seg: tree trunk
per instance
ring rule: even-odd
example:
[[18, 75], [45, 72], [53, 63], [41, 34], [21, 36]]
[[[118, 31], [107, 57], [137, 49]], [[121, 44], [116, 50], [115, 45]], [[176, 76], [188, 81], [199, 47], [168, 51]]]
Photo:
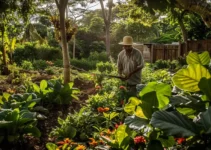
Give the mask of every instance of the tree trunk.
[[196, 13], [200, 15], [202, 18], [207, 27], [211, 27], [211, 5], [206, 2], [207, 1], [193, 0], [176, 0], [179, 5], [185, 9]]
[[103, 4], [103, 0], [100, 0], [101, 7], [103, 15], [104, 23], [105, 23], [106, 35], [106, 49], [107, 55], [110, 59], [111, 54], [110, 51], [110, 23], [112, 10], [113, 0], [108, 0], [108, 4], [109, 8], [107, 17], [106, 14], [105, 9]]
[[63, 58], [64, 74], [64, 84], [66, 84], [70, 82], [70, 62], [69, 53], [67, 45], [66, 31], [65, 22], [65, 9], [67, 8], [67, 4], [68, 0], [59, 0], [61, 1], [55, 0], [57, 6], [59, 10], [60, 22], [60, 26], [61, 40], [62, 48]]
[[178, 21], [178, 22], [180, 26], [183, 37], [183, 41], [186, 42], [187, 40], [187, 32], [185, 28], [185, 26], [183, 22], [181, 17], [179, 16], [177, 17]]
[[110, 25], [107, 25], [106, 28], [106, 51], [109, 58], [111, 56], [110, 49]]
[[61, 32], [60, 30], [61, 34], [62, 48], [63, 55], [63, 59], [64, 73], [64, 83], [69, 83], [70, 81], [70, 63], [69, 52], [67, 46], [66, 32], [65, 27], [65, 18], [64, 13], [60, 13], [60, 22]]

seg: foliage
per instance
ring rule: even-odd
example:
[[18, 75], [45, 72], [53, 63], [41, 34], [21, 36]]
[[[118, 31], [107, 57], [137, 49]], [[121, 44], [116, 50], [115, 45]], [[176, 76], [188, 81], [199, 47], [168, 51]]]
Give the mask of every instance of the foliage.
[[22, 61], [21, 67], [26, 70], [33, 70], [33, 66], [31, 62], [29, 61], [26, 60]]
[[10, 143], [16, 142], [20, 139], [24, 140], [23, 139], [23, 135], [26, 134], [30, 134], [33, 136], [40, 137], [41, 134], [39, 130], [36, 126], [36, 117], [35, 113], [31, 112], [27, 110], [21, 110], [18, 108], [12, 110], [10, 109], [2, 109], [0, 112], [0, 119], [1, 125], [0, 129], [1, 131], [0, 138], [0, 142], [6, 141], [7, 142], [12, 142]]
[[96, 66], [97, 61], [93, 60], [95, 61], [90, 61], [87, 59], [81, 58], [83, 59], [71, 59], [70, 62], [72, 66], [82, 69], [87, 70], [93, 70], [97, 67]]
[[142, 71], [142, 83], [145, 84], [149, 82], [156, 81], [157, 81], [170, 84], [171, 82], [171, 76], [170, 71], [169, 73], [167, 69], [152, 70], [154, 69], [150, 66], [152, 65], [146, 63], [146, 64]]
[[33, 66], [35, 70], [42, 70], [46, 69], [48, 65], [47, 64], [45, 60], [39, 59], [38, 60], [34, 60], [33, 62]]
[[100, 62], [96, 64], [96, 67], [98, 71], [102, 73], [106, 73], [110, 74], [114, 69], [114, 64], [113, 64], [109, 62], [103, 63], [104, 62]]
[[35, 43], [26, 43], [23, 45], [18, 45], [15, 50], [14, 55], [14, 61], [19, 65], [21, 64], [23, 60], [27, 60], [33, 62], [35, 60], [41, 59], [44, 60], [52, 60], [61, 58], [61, 51], [59, 49], [47, 46], [47, 45], [40, 46]]
[[[79, 112], [75, 112], [74, 114], [69, 114], [64, 120], [60, 118], [58, 118], [58, 121], [60, 125], [59, 127], [53, 129], [50, 135], [58, 137], [60, 139], [67, 138], [67, 137], [80, 141], [84, 141], [88, 139], [89, 136], [90, 138], [95, 130], [94, 126], [98, 126], [97, 127], [104, 125], [102, 124], [101, 124], [104, 120], [101, 116], [97, 114], [92, 112], [89, 108], [85, 107], [82, 107]], [[73, 132], [68, 132], [68, 131], [72, 131]]]
[[28, 86], [30, 87], [26, 87], [27, 92], [33, 92], [37, 94], [39, 98], [41, 98], [42, 101], [49, 104], [53, 103], [58, 104], [69, 104], [71, 103], [73, 98], [76, 99], [78, 99], [77, 95], [79, 92], [79, 90], [78, 89], [73, 87], [73, 83], [71, 82], [67, 84], [62, 84], [60, 80], [49, 80], [51, 81], [41, 80], [39, 87], [37, 84], [33, 83]]
[[115, 93], [105, 93], [102, 95], [97, 94], [90, 97], [87, 101], [88, 105], [91, 109], [93, 111], [97, 112], [97, 108], [100, 107], [108, 107], [112, 109], [116, 102], [115, 102], [113, 98]]

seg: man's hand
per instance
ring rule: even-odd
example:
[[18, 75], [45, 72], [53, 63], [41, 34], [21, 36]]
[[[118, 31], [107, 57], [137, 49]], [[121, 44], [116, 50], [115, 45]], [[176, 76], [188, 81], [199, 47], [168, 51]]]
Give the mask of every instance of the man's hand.
[[124, 81], [128, 80], [131, 76], [132, 74], [131, 73], [125, 76], [123, 76], [122, 75], [121, 80]]

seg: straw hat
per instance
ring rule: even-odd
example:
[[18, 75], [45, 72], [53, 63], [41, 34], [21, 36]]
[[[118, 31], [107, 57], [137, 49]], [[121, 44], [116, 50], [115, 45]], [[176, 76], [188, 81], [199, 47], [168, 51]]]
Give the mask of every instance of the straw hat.
[[136, 43], [133, 43], [133, 38], [130, 36], [124, 36], [123, 38], [123, 42], [118, 43], [121, 45], [134, 45]]

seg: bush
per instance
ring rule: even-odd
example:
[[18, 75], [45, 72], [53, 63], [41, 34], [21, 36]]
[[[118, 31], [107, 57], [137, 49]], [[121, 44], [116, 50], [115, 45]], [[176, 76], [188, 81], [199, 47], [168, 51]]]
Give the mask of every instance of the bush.
[[91, 52], [89, 57], [88, 58], [89, 60], [94, 61], [100, 61], [104, 62], [109, 61], [108, 57], [106, 53], [107, 52], [100, 52], [102, 53], [95, 52]]
[[72, 59], [71, 61], [70, 59], [70, 64], [75, 67], [86, 70], [92, 70], [96, 69], [96, 65], [97, 61], [91, 61], [87, 59], [79, 59], [81, 60], [77, 59]]
[[97, 63], [96, 66], [98, 71], [102, 72], [111, 73], [114, 69], [114, 64], [113, 64], [109, 62], [105, 62], [107, 63], [99, 62], [101, 63]]
[[61, 59], [56, 59], [56, 61], [54, 61], [54, 66], [59, 67], [63, 67], [63, 60]]
[[34, 59], [33, 64], [34, 69], [38, 70], [42, 70], [46, 69], [48, 65], [47, 64], [45, 60], [35, 60]]
[[26, 70], [33, 70], [33, 66], [31, 62], [26, 60], [24, 60], [21, 65], [22, 68]]
[[13, 57], [15, 62], [19, 65], [21, 65], [22, 61], [23, 60], [27, 60], [33, 62], [31, 61], [41, 59], [44, 60], [49, 60], [62, 59], [62, 54], [60, 49], [59, 48], [51, 47], [48, 45], [36, 45], [36, 43], [31, 43], [27, 42], [23, 45], [18, 45], [14, 52], [14, 53]]
[[59, 48], [51, 47], [47, 45], [42, 45], [38, 47], [37, 48], [37, 58], [45, 60], [51, 60], [62, 59], [62, 52]]
[[21, 65], [22, 61], [25, 60], [32, 61], [37, 58], [36, 50], [35, 45], [35, 43], [31, 43], [27, 42], [27, 43], [24, 44], [26, 45], [18, 45], [14, 52], [13, 58], [16, 63], [18, 64], [16, 65]]

